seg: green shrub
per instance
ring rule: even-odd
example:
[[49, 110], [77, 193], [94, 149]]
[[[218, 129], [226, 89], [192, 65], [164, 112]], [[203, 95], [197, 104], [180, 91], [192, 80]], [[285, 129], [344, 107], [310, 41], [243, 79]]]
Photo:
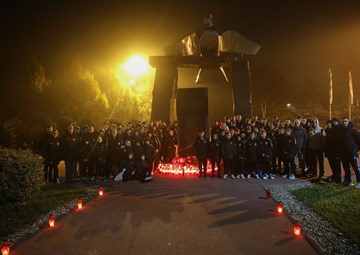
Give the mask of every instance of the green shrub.
[[9, 201], [22, 201], [33, 198], [38, 194], [43, 183], [43, 167], [42, 160], [39, 156], [35, 155], [29, 150], [16, 150], [0, 148], [0, 202]]

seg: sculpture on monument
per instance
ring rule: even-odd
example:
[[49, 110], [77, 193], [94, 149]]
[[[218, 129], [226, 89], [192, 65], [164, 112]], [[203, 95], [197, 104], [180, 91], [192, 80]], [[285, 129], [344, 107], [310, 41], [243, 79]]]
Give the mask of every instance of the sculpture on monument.
[[[176, 97], [178, 73], [177, 68], [181, 67], [198, 68], [199, 70], [196, 78], [196, 83], [201, 83], [202, 70], [207, 69], [214, 69], [219, 70], [223, 76], [225, 82], [231, 84], [233, 93], [233, 114], [241, 114], [246, 117], [251, 116], [251, 83], [249, 65], [246, 55], [255, 55], [260, 49], [259, 45], [250, 41], [236, 31], [228, 30], [219, 35], [215, 28], [212, 15], [204, 17], [204, 30], [200, 33], [193, 33], [174, 43], [164, 48], [165, 56], [151, 56], [149, 59], [150, 64], [156, 68], [156, 73], [153, 92], [152, 110], [151, 117], [152, 120], [171, 120], [172, 110]], [[225, 71], [225, 67], [229, 70], [228, 75]]]

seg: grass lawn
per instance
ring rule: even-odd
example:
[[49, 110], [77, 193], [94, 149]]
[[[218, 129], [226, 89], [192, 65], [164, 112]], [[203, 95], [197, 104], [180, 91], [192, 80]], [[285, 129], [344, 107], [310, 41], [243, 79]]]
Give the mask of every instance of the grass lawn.
[[10, 203], [0, 204], [0, 240], [9, 234], [16, 232], [16, 230], [26, 225], [33, 223], [36, 219], [42, 215], [46, 214], [53, 209], [78, 197], [86, 192], [85, 187], [74, 187], [69, 184], [62, 184], [60, 185], [47, 185], [43, 187], [39, 195], [35, 199], [24, 202]]
[[314, 187], [301, 189], [293, 191], [293, 195], [300, 201], [301, 201], [311, 208], [317, 213], [330, 222], [343, 233], [359, 245], [360, 245], [360, 190], [352, 187], [346, 187], [339, 185], [331, 184], [323, 185], [319, 184]]

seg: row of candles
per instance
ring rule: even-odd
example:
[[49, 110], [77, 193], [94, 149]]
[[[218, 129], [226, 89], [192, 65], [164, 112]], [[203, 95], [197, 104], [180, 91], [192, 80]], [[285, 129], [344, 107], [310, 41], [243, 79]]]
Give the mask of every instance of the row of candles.
[[[10, 243], [8, 242], [3, 242], [2, 246], [1, 247], [1, 254], [4, 255], [9, 255], [10, 253]], [[296, 223], [294, 223], [294, 235], [296, 236], [300, 236], [301, 234], [301, 228], [300, 224]], [[277, 204], [277, 213], [279, 214], [283, 214], [284, 210], [283, 203], [279, 201]], [[53, 228], [55, 225], [55, 218], [53, 214], [50, 214], [49, 219], [49, 227]], [[82, 199], [78, 199], [77, 204], [77, 206], [78, 210], [82, 209], [83, 205], [83, 203]], [[98, 193], [100, 197], [104, 195], [104, 192], [103, 187], [99, 187]], [[266, 198], [269, 199], [271, 198], [271, 193], [268, 189], [266, 192]]]
[[[295, 222], [293, 226], [294, 236], [300, 236], [301, 234], [301, 227], [299, 223]], [[279, 214], [283, 214], [284, 210], [284, 207], [282, 202], [280, 200], [277, 204], [277, 213]], [[266, 193], [266, 198], [269, 199], [271, 198], [271, 194], [270, 190], [267, 190]]]
[[[10, 242], [6, 241], [2, 243], [1, 250], [1, 255], [9, 255], [10, 253], [10, 249], [11, 245]], [[49, 215], [48, 224], [50, 228], [56, 227], [55, 226], [55, 221], [56, 223], [55, 216], [52, 214]], [[77, 204], [77, 209], [80, 210], [83, 208], [83, 203], [82, 199], [78, 199]], [[99, 187], [98, 192], [99, 197], [104, 195], [104, 191], [103, 187]]]

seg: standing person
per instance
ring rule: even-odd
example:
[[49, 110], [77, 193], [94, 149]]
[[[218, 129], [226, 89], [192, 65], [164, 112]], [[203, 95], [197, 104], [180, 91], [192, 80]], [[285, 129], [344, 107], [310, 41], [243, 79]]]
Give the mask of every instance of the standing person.
[[74, 131], [75, 129], [73, 125], [71, 125], [73, 124], [69, 125], [66, 133], [61, 137], [60, 141], [62, 154], [65, 164], [65, 177], [67, 182], [73, 181], [72, 180], [73, 175], [76, 171], [76, 169], [78, 157], [78, 147], [79, 139], [77, 135]]
[[92, 154], [90, 158], [91, 164], [92, 165], [91, 169], [95, 169], [95, 171], [94, 178], [90, 177], [93, 182], [97, 179], [95, 178], [101, 177], [106, 178], [105, 174], [107, 166], [106, 163], [106, 146], [105, 142], [101, 136], [99, 135], [97, 138], [93, 153]]
[[171, 163], [172, 159], [174, 159], [176, 155], [177, 145], [177, 139], [175, 135], [174, 134], [174, 130], [169, 130], [168, 135], [167, 134], [164, 138], [164, 148], [163, 152], [164, 162], [167, 163]]
[[328, 181], [332, 182], [333, 181], [336, 183], [341, 183], [341, 164], [339, 152], [339, 148], [340, 144], [339, 141], [339, 137], [341, 130], [338, 119], [334, 119], [332, 120], [328, 120], [327, 122], [327, 126], [325, 130], [326, 135], [325, 152], [325, 156], [328, 160], [332, 172], [332, 176], [328, 177]]
[[221, 143], [218, 138], [218, 134], [216, 133], [215, 132], [212, 136], [212, 139], [210, 143], [209, 142], [209, 146], [208, 150], [212, 168], [212, 177], [215, 177], [215, 164], [218, 170], [218, 174], [217, 177], [220, 178], [221, 178], [221, 169], [220, 165], [221, 159], [221, 149], [222, 151]]
[[224, 167], [224, 174], [223, 178], [225, 179], [229, 176], [234, 179], [235, 179], [234, 172], [234, 161], [236, 154], [236, 145], [231, 136], [230, 132], [226, 132], [225, 139], [223, 143], [222, 144], [222, 151]]
[[54, 129], [52, 133], [52, 139], [47, 142], [46, 151], [48, 161], [49, 165], [48, 174], [48, 182], [51, 183], [55, 184], [60, 183], [58, 177], [58, 166], [61, 159], [61, 152], [59, 134], [58, 130]]
[[158, 166], [160, 162], [161, 156], [161, 147], [162, 145], [157, 133], [157, 131], [154, 131], [152, 136], [150, 140], [150, 142], [154, 147], [155, 151], [154, 160], [154, 165], [153, 169], [154, 173], [155, 173]]
[[143, 148], [145, 158], [148, 163], [148, 165], [151, 167], [150, 176], [152, 171], [153, 172], [155, 171], [154, 167], [155, 151], [154, 146], [150, 143], [150, 139], [147, 137], [146, 139], [145, 137]]
[[250, 132], [249, 135], [249, 137], [246, 143], [245, 151], [246, 159], [246, 166], [248, 173], [253, 173], [255, 178], [258, 179], [260, 179], [259, 173], [258, 162], [258, 156], [257, 158], [258, 150], [258, 144], [255, 138], [255, 134], [254, 132]]
[[296, 140], [292, 135], [292, 130], [291, 128], [287, 128], [285, 132], [285, 135], [283, 140], [282, 149], [282, 156], [285, 170], [284, 173], [283, 178], [288, 178], [292, 180], [296, 179], [295, 174], [296, 169], [295, 160], [295, 156], [297, 152], [297, 147]]
[[246, 178], [244, 174], [245, 174], [245, 159], [246, 155], [245, 151], [246, 147], [246, 141], [245, 134], [243, 131], [240, 135], [236, 137], [236, 155], [234, 167], [236, 172], [236, 178], [239, 179], [244, 179]]
[[116, 128], [112, 128], [111, 131], [111, 135], [107, 137], [106, 146], [106, 157], [107, 167], [104, 176], [104, 181], [105, 181], [110, 178], [110, 173], [111, 173], [115, 172], [114, 170], [115, 168], [117, 173], [120, 167], [120, 145], [121, 147], [120, 137], [118, 136], [118, 132]]
[[262, 171], [262, 178], [265, 179], [274, 179], [274, 175], [272, 174], [271, 173], [271, 161], [273, 150], [273, 146], [271, 140], [267, 136], [266, 130], [262, 130], [260, 133], [260, 138], [258, 141], [258, 151], [259, 161]]
[[309, 132], [308, 144], [307, 144], [309, 152], [310, 159], [309, 160], [311, 173], [311, 177], [317, 177], [317, 165], [319, 165], [319, 174], [318, 179], [322, 179], [324, 176], [324, 149], [326, 141], [326, 135], [323, 129], [320, 127], [318, 119], [314, 118], [313, 117], [312, 123], [312, 127]]
[[306, 170], [307, 170], [305, 162], [305, 146], [307, 142], [308, 137], [306, 129], [302, 127], [299, 119], [294, 120], [294, 126], [292, 130], [293, 135], [296, 140], [297, 148], [297, 152], [295, 157], [295, 161], [299, 160], [298, 161], [302, 172], [302, 176], [305, 177]]
[[207, 170], [207, 154], [208, 140], [205, 135], [205, 131], [201, 129], [200, 129], [196, 138], [194, 142], [193, 147], [195, 151], [198, 162], [199, 173], [199, 177], [201, 177], [203, 172], [205, 178], [208, 175], [206, 174]]
[[51, 125], [47, 126], [45, 131], [41, 137], [39, 143], [39, 150], [44, 160], [43, 165], [44, 163], [44, 178], [46, 182], [48, 179], [48, 174], [50, 166], [49, 160], [48, 160], [46, 156], [48, 155], [46, 146], [47, 147], [49, 143], [52, 139], [53, 127], [54, 126]]
[[358, 152], [360, 148], [360, 131], [356, 130], [353, 122], [349, 121], [345, 116], [342, 121], [342, 124], [344, 128], [343, 138], [342, 155], [341, 154], [342, 163], [345, 173], [345, 177], [344, 184], [349, 186], [353, 186], [351, 179], [351, 174], [350, 165], [354, 171], [356, 176], [357, 182], [356, 188], [360, 189], [360, 173]]

